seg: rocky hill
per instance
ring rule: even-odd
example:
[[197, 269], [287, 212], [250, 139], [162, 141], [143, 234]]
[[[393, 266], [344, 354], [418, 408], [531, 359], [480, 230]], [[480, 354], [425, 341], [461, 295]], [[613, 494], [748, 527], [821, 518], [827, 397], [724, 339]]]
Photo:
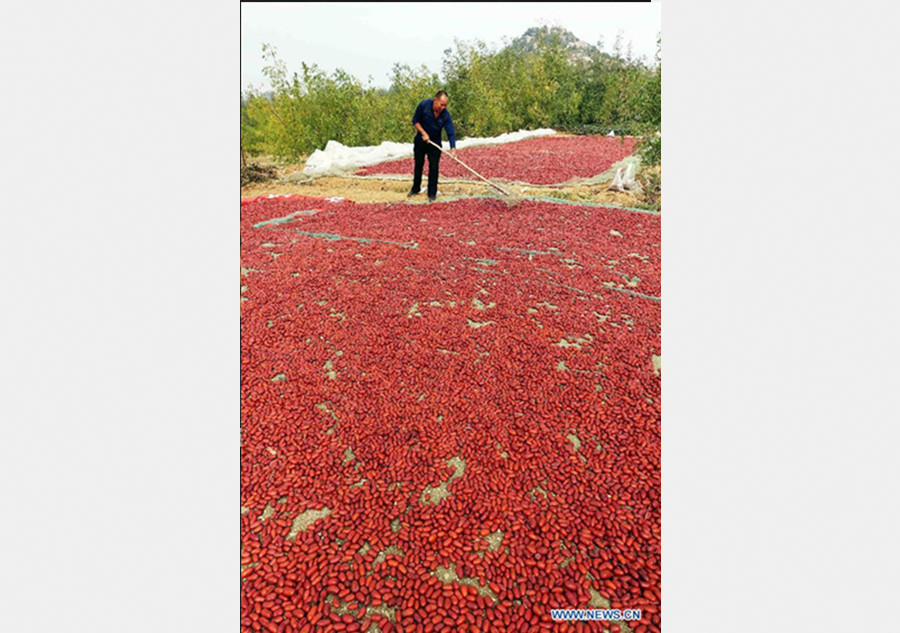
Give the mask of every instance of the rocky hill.
[[570, 61], [577, 62], [588, 62], [599, 56], [606, 56], [597, 47], [579, 39], [569, 31], [560, 27], [543, 27], [531, 27], [521, 36], [512, 41], [509, 45], [511, 49], [528, 53], [535, 51], [539, 40], [543, 38], [553, 38], [558, 37], [564, 48], [568, 51]]

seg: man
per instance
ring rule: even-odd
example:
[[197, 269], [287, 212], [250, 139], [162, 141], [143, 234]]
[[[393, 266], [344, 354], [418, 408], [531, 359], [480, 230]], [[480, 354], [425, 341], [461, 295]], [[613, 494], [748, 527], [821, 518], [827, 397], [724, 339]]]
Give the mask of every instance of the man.
[[414, 178], [412, 188], [407, 197], [411, 197], [420, 193], [425, 158], [427, 155], [429, 166], [427, 192], [429, 202], [433, 202], [436, 198], [441, 150], [431, 145], [428, 141], [441, 145], [441, 130], [446, 128], [450, 144], [450, 155], [455, 157], [456, 137], [450, 113], [446, 108], [449, 100], [446, 92], [438, 91], [433, 99], [426, 99], [420, 102], [415, 111], [412, 122], [418, 133], [414, 140]]

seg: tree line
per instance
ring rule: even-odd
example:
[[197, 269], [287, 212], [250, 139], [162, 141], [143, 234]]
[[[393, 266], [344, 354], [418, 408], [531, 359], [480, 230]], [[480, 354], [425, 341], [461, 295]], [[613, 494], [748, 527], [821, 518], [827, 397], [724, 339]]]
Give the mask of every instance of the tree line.
[[377, 145], [384, 141], [411, 142], [414, 132], [410, 122], [415, 105], [442, 89], [450, 94], [450, 108], [458, 137], [488, 137], [519, 130], [547, 127], [575, 133], [605, 133], [612, 128], [618, 134], [655, 136], [661, 122], [661, 39], [657, 38], [657, 54], [652, 64], [621, 54], [619, 43], [610, 54], [594, 51], [588, 60], [572, 60], [557, 33], [539, 33], [532, 51], [510, 45], [498, 51], [478, 41], [471, 44], [455, 40], [455, 48], [444, 50], [441, 77], [423, 65], [418, 70], [404, 64], [394, 64], [388, 89], [369, 87], [340, 68], [329, 76], [315, 65], [301, 62], [301, 70], [291, 72], [272, 46], [263, 45], [264, 73], [271, 86], [270, 92], [252, 91], [241, 94], [241, 150], [252, 156], [267, 154], [283, 160], [300, 160], [333, 139], [347, 146]]

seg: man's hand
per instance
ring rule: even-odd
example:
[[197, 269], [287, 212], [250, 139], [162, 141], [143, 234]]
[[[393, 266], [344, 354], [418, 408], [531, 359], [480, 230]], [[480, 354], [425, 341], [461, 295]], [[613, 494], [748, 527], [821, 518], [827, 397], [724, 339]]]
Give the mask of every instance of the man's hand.
[[456, 149], [452, 148], [448, 150], [449, 156], [455, 159], [457, 158], [456, 153]]
[[421, 136], [422, 138], [425, 143], [428, 143], [430, 139], [430, 138], [427, 133], [423, 132], [422, 131]]

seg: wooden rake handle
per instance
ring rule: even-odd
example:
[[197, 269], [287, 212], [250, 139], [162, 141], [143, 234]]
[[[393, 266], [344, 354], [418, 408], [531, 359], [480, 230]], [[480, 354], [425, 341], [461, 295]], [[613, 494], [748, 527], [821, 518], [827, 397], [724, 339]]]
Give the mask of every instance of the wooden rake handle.
[[[510, 194], [505, 190], [501, 187], [495, 184], [486, 178], [482, 176], [462, 161], [454, 156], [450, 155], [450, 157], [454, 159], [464, 167], [480, 178], [499, 191], [504, 195], [509, 196]], [[429, 139], [428, 143], [436, 147], [443, 152], [442, 146], [438, 145]]]

